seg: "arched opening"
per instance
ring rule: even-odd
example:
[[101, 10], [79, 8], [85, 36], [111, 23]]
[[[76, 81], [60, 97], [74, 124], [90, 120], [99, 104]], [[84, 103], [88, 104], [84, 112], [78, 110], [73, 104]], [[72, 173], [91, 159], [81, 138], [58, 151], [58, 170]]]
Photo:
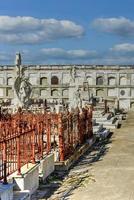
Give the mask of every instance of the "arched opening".
[[47, 85], [48, 81], [47, 83], [47, 77], [43, 77], [41, 78], [40, 79], [40, 85]]
[[99, 88], [96, 92], [96, 96], [100, 97], [104, 97], [104, 90], [100, 89]]
[[116, 81], [115, 83], [115, 77], [109, 77], [108, 80], [108, 85], [115, 85]]
[[53, 89], [51, 92], [51, 96], [56, 97], [59, 95], [58, 90], [57, 89]]
[[131, 107], [134, 111], [134, 102], [131, 103]]
[[65, 97], [63, 96], [68, 96], [68, 89], [64, 89], [62, 92], [62, 96]]
[[103, 85], [103, 76], [98, 76], [100, 77], [97, 77], [96, 81], [96, 85]]
[[59, 84], [59, 80], [57, 76], [52, 76], [51, 80], [51, 84], [54, 85], [58, 85]]
[[14, 78], [11, 77], [7, 78], [7, 85], [13, 85], [13, 79]]
[[127, 85], [127, 78], [123, 76], [121, 77], [120, 78], [120, 85]]

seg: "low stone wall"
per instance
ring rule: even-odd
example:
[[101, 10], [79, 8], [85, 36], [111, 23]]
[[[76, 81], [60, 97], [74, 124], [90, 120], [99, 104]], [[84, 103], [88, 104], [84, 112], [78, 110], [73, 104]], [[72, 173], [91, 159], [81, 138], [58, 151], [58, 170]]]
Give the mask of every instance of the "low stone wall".
[[39, 164], [30, 164], [32, 163], [28, 164], [29, 167], [27, 169], [27, 165], [26, 165], [21, 168], [21, 173], [22, 173], [21, 175], [17, 175], [17, 172], [13, 173], [12, 176], [14, 180], [15, 184], [15, 185], [14, 189], [17, 190], [22, 190], [20, 191], [28, 190], [30, 195], [36, 191], [38, 189], [39, 185]]
[[54, 170], [54, 154], [53, 153], [47, 156], [43, 159], [40, 161], [39, 172], [39, 176], [41, 180], [45, 180]]
[[[23, 197], [28, 195], [28, 193], [30, 197], [38, 188], [39, 186], [39, 179], [44, 180], [54, 171], [54, 153], [52, 153], [48, 155], [45, 158], [40, 161], [40, 163], [36, 164], [29, 163], [29, 164], [22, 167], [21, 170], [21, 175], [19, 175], [18, 176], [17, 171], [8, 177], [8, 182], [12, 183], [14, 181], [14, 192], [15, 190], [14, 195], [17, 196], [21, 195], [23, 200]], [[2, 199], [3, 200], [8, 200], [13, 199], [13, 195], [9, 189], [8, 189], [6, 193], [4, 195], [6, 194], [6, 196], [5, 197], [1, 197]], [[8, 184], [6, 185], [5, 186], [7, 188], [9, 188], [9, 185], [13, 185], [13, 184]], [[24, 194], [26, 190], [27, 195], [24, 195]], [[12, 192], [13, 192], [13, 186], [12, 187]], [[9, 197], [7, 199], [7, 196], [11, 196]], [[0, 195], [2, 194], [0, 191]], [[9, 192], [10, 194], [8, 195]], [[3, 188], [4, 186], [3, 184]], [[29, 196], [28, 198], [30, 198]]]

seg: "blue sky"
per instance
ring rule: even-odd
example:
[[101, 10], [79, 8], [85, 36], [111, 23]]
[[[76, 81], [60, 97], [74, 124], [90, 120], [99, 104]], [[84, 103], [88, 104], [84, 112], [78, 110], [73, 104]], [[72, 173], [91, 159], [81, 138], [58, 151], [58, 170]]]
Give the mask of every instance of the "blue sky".
[[133, 13], [134, 4], [134, 0], [54, 0], [0, 0], [0, 64], [13, 64], [15, 52], [21, 51], [24, 63], [47, 64], [134, 64], [134, 11]]

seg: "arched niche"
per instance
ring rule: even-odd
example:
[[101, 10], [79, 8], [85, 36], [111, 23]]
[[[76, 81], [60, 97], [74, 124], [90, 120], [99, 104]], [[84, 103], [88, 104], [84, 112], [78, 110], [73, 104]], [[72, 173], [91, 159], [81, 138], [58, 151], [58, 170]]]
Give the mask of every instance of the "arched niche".
[[7, 80], [7, 85], [13, 85], [13, 78], [12, 77], [8, 77]]
[[51, 96], [55, 97], [59, 96], [59, 93], [57, 89], [53, 89], [51, 92]]
[[127, 78], [125, 76], [121, 76], [120, 79], [120, 85], [127, 85]]
[[68, 89], [64, 89], [62, 92], [62, 96], [65, 97], [63, 96], [68, 96]]
[[41, 77], [40, 80], [40, 85], [47, 85], [48, 82], [47, 77]]
[[114, 85], [116, 84], [116, 80], [115, 77], [109, 77], [108, 80], [108, 85], [111, 85], [109, 86]]
[[99, 89], [97, 90], [96, 91], [96, 96], [100, 97], [104, 97], [104, 90], [100, 89]]
[[57, 76], [52, 76], [51, 79], [51, 84], [54, 85], [58, 85], [59, 84], [59, 80]]
[[103, 77], [104, 76], [98, 76], [96, 79], [96, 85], [103, 85], [104, 82]]

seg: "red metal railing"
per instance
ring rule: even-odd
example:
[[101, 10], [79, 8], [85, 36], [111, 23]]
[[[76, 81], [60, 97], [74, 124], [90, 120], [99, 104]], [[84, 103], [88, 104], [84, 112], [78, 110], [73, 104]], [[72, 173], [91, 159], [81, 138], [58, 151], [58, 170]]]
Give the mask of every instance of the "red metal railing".
[[59, 151], [60, 157], [59, 155], [60, 161], [63, 161], [71, 155], [77, 147], [78, 146], [86, 142], [86, 140], [92, 137], [93, 136], [92, 127], [92, 110], [83, 109], [81, 114], [79, 111], [80, 110], [75, 110], [75, 112], [74, 113], [60, 114], [58, 119], [59, 131], [58, 129], [59, 135]]
[[77, 108], [73, 113], [66, 112], [57, 114], [53, 113], [46, 113], [42, 114], [40, 113], [36, 114], [25, 112], [27, 113], [22, 113], [21, 111], [16, 114], [5, 117], [1, 117], [0, 124], [0, 179], [4, 179], [4, 183], [7, 183], [7, 176], [16, 171], [17, 170], [18, 174], [21, 174], [21, 167], [31, 162], [35, 163], [43, 158], [43, 156], [49, 154], [52, 149], [55, 150], [55, 148], [58, 149], [59, 155], [59, 161], [63, 161], [70, 156], [71, 156], [74, 150], [92, 136], [92, 110], [87, 109], [83, 109], [81, 114]]

